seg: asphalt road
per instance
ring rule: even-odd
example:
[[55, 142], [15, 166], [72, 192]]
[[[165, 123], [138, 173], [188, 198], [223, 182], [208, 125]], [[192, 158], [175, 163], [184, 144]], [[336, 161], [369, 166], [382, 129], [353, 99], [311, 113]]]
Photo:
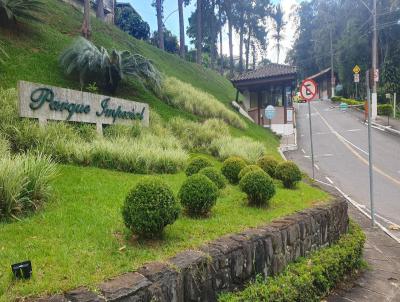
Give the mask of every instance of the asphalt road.
[[[316, 179], [322, 181], [338, 188], [359, 204], [363, 205], [368, 213], [370, 208], [369, 193], [368, 156], [368, 128], [352, 110], [342, 112], [329, 101], [314, 101], [312, 105], [312, 122], [314, 146]], [[400, 137], [383, 132], [377, 129], [373, 129], [372, 134], [373, 147], [372, 151], [374, 170], [374, 189], [375, 207], [379, 222], [388, 227], [394, 224], [400, 225]], [[296, 162], [311, 176], [311, 153], [309, 127], [308, 104], [298, 104], [297, 110], [298, 150], [285, 155]], [[395, 234], [400, 238], [400, 231]]]

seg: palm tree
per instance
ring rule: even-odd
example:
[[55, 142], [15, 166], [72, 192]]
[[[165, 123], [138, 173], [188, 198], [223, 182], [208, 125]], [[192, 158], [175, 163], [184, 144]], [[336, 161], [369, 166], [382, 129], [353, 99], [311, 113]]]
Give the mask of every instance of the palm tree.
[[150, 84], [153, 90], [158, 93], [160, 90], [162, 77], [160, 73], [149, 60], [138, 54], [132, 54], [128, 51], [122, 51], [112, 50], [110, 54], [104, 47], [99, 48], [89, 41], [81, 37], [76, 40], [73, 44], [64, 51], [60, 58], [60, 64], [64, 69], [66, 74], [78, 74], [82, 89], [88, 81], [99, 80], [99, 82], [104, 84], [104, 88], [111, 93], [115, 92], [120, 81], [126, 77], [131, 76], [143, 82]]
[[278, 4], [275, 8], [275, 10], [272, 15], [272, 18], [274, 22], [274, 30], [275, 32], [272, 37], [275, 41], [275, 47], [277, 51], [277, 63], [279, 63], [280, 56], [280, 52], [282, 47], [282, 41], [284, 38], [283, 32], [285, 29], [286, 24], [287, 24], [284, 19], [284, 13], [280, 4]]
[[158, 27], [158, 39], [159, 39], [158, 43], [159, 48], [163, 50], [165, 49], [164, 44], [164, 34], [163, 15], [163, 0], [156, 0], [157, 21]]
[[33, 20], [40, 21], [37, 17], [34, 16], [34, 13], [41, 12], [44, 10], [44, 4], [39, 0], [0, 0], [0, 24], [3, 22], [12, 21], [14, 24], [17, 23], [17, 19], [21, 19], [20, 18]]
[[104, 12], [104, 0], [97, 0], [97, 4], [96, 17], [102, 20], [104, 20], [105, 17]]
[[81, 31], [84, 38], [89, 39], [91, 35], [90, 15], [90, 0], [84, 0], [84, 17]]
[[202, 29], [202, 0], [197, 0], [197, 24], [196, 51], [196, 60], [197, 64], [202, 64], [202, 36], [203, 38]]

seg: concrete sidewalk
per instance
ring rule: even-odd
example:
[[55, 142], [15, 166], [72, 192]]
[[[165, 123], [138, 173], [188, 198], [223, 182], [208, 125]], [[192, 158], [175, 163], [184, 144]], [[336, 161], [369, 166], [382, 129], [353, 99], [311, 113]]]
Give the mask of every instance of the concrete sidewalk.
[[329, 302], [375, 302], [391, 301], [396, 302], [400, 301], [400, 245], [378, 228], [371, 228], [370, 220], [351, 205], [349, 205], [349, 210], [351, 218], [361, 225], [367, 237], [364, 253], [364, 258], [370, 267], [352, 284], [347, 284], [345, 288], [339, 288], [330, 296], [325, 300]]

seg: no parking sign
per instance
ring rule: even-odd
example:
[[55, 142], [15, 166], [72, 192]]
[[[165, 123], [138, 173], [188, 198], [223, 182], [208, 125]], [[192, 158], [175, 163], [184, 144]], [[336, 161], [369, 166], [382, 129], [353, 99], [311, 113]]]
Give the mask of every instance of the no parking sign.
[[317, 84], [314, 80], [310, 79], [307, 79], [303, 81], [300, 88], [300, 93], [303, 98], [308, 101], [310, 101], [314, 99], [317, 94], [318, 88], [317, 89]]

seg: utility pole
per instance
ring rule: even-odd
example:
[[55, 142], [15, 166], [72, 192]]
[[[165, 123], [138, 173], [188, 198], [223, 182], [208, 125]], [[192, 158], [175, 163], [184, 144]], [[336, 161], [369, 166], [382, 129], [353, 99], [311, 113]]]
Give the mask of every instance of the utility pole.
[[378, 45], [377, 18], [377, 0], [373, 0], [373, 8], [372, 12], [373, 16], [373, 25], [372, 58], [372, 64], [373, 80], [371, 105], [373, 105], [370, 107], [371, 111], [372, 119], [375, 120], [377, 116], [377, 81], [376, 77], [378, 76], [377, 64], [378, 58], [377, 59], [378, 54], [377, 51]]
[[330, 43], [331, 61], [331, 97], [334, 97], [335, 95], [335, 84], [334, 67], [334, 62], [333, 45], [332, 29], [332, 25], [331, 23], [330, 32]]

